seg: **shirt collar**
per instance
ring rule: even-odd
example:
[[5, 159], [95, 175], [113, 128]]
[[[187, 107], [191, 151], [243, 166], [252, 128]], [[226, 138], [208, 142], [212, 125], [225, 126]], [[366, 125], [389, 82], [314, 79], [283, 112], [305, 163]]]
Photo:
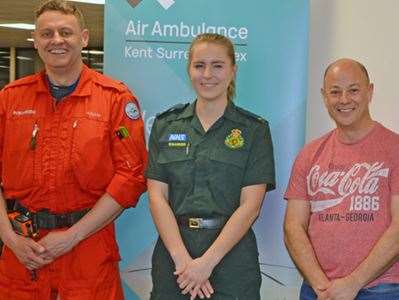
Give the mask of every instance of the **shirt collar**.
[[177, 119], [181, 119], [193, 117], [195, 113], [196, 100], [194, 101], [184, 109], [182, 113], [177, 117]]
[[241, 123], [245, 125], [246, 123], [244, 118], [242, 118], [242, 115], [237, 111], [237, 107], [236, 106], [232, 101], [228, 101], [228, 102], [227, 106], [223, 115], [223, 118], [225, 118], [234, 122], [236, 122]]
[[[89, 69], [86, 65], [83, 65], [78, 85], [74, 91], [70, 96], [85, 96], [90, 95], [91, 91], [91, 84], [90, 84], [93, 75], [91, 74], [93, 71]], [[38, 82], [37, 93], [50, 93], [46, 77], [45, 69], [38, 74]]]
[[[231, 101], [228, 101], [228, 103], [224, 113], [221, 118], [225, 118], [231, 120], [231, 121], [241, 123], [245, 125], [246, 124], [244, 120], [241, 116], [237, 109], [236, 105]], [[195, 108], [197, 100], [194, 100], [190, 105], [186, 107], [183, 111], [177, 118], [177, 119], [181, 119], [193, 117], [195, 114]]]

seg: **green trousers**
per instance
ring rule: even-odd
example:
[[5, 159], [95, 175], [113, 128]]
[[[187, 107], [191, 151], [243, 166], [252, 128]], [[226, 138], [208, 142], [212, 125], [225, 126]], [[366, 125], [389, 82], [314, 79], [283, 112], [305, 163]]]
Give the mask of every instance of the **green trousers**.
[[[261, 278], [256, 241], [253, 231], [251, 229], [241, 240], [221, 261], [214, 269], [210, 278], [210, 282], [213, 287], [215, 292], [211, 298], [213, 300], [256, 300], [260, 299], [260, 292]], [[150, 300], [181, 300], [190, 299], [190, 296], [182, 295], [176, 281], [176, 276], [172, 274], [175, 270], [174, 264], [161, 239], [159, 238], [154, 249], [152, 260], [152, 272], [153, 288]], [[219, 234], [220, 230], [196, 229], [181, 228], [180, 230], [184, 243], [192, 258], [200, 257], [210, 246]]]

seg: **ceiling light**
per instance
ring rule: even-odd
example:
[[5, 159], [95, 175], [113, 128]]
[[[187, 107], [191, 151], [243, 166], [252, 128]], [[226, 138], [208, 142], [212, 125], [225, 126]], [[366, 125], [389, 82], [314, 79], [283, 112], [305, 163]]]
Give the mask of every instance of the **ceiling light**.
[[29, 57], [21, 56], [17, 56], [17, 59], [22, 60], [28, 61], [32, 61], [33, 59]]
[[93, 4], [97, 4], [104, 5], [105, 1], [106, 0], [72, 0], [70, 1], [77, 2], [86, 3]]
[[26, 40], [30, 42], [34, 42], [34, 39], [32, 38], [27, 38]]
[[103, 55], [104, 52], [100, 50], [85, 50], [87, 49], [80, 51], [85, 54], [96, 55]]
[[33, 30], [35, 29], [35, 25], [34, 24], [20, 23], [3, 23], [5, 24], [0, 24], [0, 27], [4, 27], [18, 29]]
[[[28, 61], [32, 61], [33, 59], [34, 58], [23, 56], [17, 56], [17, 59], [22, 60]], [[2, 58], [10, 59], [10, 56], [5, 56]]]

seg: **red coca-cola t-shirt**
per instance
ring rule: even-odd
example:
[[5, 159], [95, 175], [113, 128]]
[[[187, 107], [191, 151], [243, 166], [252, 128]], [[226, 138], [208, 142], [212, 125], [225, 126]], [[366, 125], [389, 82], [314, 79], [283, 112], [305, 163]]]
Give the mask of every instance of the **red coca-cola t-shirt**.
[[[288, 187], [284, 197], [289, 200], [296, 199], [311, 201], [311, 212], [308, 234], [318, 260], [323, 270], [330, 279], [341, 278], [351, 273], [368, 255], [375, 244], [388, 227], [391, 221], [390, 208], [391, 196], [399, 193], [399, 136], [375, 121], [375, 126], [369, 134], [359, 141], [353, 144], [345, 144], [339, 141], [335, 130], [310, 143], [304, 147], [297, 157], [293, 167]], [[367, 286], [373, 286], [382, 282], [399, 282], [399, 263], [395, 263], [392, 267]]]

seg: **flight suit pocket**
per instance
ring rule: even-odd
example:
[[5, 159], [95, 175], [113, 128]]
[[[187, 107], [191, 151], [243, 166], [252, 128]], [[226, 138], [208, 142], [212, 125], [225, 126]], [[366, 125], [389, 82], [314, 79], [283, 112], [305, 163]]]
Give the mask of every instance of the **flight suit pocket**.
[[114, 171], [110, 147], [109, 128], [106, 122], [98, 120], [86, 118], [82, 118], [74, 121], [72, 125], [72, 133], [71, 160], [73, 172], [81, 187], [85, 190], [104, 190], [109, 183], [113, 175]]
[[[38, 184], [34, 179], [38, 179], [40, 163], [39, 164], [41, 137], [39, 129], [34, 130], [41, 127], [38, 121], [32, 118], [25, 118], [21, 117], [7, 120], [3, 148], [3, 183], [6, 190], [19, 190], [28, 189]], [[31, 143], [34, 134], [34, 144]]]
[[76, 284], [79, 283], [86, 284], [92, 281], [100, 280], [102, 276], [106, 277], [110, 266], [113, 266], [113, 262], [119, 261], [120, 257], [117, 251], [117, 247], [113, 233], [109, 229], [109, 227], [105, 227], [80, 243], [67, 254], [66, 261], [68, 268], [68, 272], [67, 276], [68, 280]]

